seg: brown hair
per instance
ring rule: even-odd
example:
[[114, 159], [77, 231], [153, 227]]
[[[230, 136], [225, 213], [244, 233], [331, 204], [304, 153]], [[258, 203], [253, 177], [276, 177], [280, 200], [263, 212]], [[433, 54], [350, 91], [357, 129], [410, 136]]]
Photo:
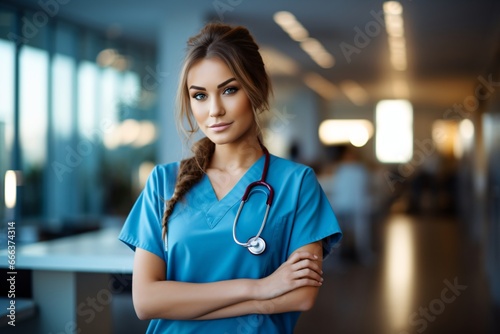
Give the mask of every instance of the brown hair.
[[[190, 97], [187, 86], [187, 80], [188, 72], [194, 64], [201, 60], [211, 58], [218, 58], [226, 64], [237, 80], [241, 84], [251, 103], [253, 109], [255, 121], [259, 130], [260, 128], [257, 115], [264, 111], [269, 109], [269, 97], [271, 93], [271, 85], [257, 44], [246, 28], [239, 26], [232, 26], [220, 23], [209, 23], [197, 35], [190, 38], [187, 43], [187, 54], [181, 72], [177, 96], [178, 112], [177, 118], [178, 126], [188, 138], [194, 133], [198, 131], [190, 106]], [[181, 161], [174, 192], [171, 198], [166, 202], [166, 206], [162, 221], [162, 237], [165, 238], [167, 229], [168, 220], [177, 202], [182, 199], [192, 186], [201, 180], [209, 164], [215, 150], [215, 144], [206, 137], [193, 144], [192, 150], [195, 156]], [[184, 128], [183, 119], [187, 120], [188, 129]]]

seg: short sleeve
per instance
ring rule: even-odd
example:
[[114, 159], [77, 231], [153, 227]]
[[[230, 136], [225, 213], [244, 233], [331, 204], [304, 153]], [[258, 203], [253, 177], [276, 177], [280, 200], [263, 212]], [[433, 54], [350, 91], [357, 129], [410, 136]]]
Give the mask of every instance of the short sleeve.
[[146, 250], [162, 258], [164, 257], [161, 223], [163, 214], [164, 202], [159, 194], [158, 167], [155, 167], [149, 177], [144, 188], [139, 196], [127, 218], [121, 231], [118, 238], [127, 245], [134, 251], [138, 247]]
[[341, 239], [342, 235], [337, 219], [326, 196], [319, 183], [312, 169], [307, 168], [299, 186], [299, 192], [290, 242], [288, 256], [297, 249], [308, 244], [321, 240], [323, 241], [323, 256], [326, 257], [331, 251], [334, 245]]

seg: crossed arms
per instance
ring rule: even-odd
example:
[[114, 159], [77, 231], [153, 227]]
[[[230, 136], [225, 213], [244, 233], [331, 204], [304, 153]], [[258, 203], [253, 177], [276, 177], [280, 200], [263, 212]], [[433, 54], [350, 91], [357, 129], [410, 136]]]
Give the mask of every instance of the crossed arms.
[[140, 248], [136, 248], [133, 273], [133, 299], [135, 311], [140, 319], [163, 318], [177, 320], [205, 320], [232, 317], [250, 314], [270, 314], [294, 311], [305, 311], [311, 309], [315, 302], [318, 290], [322, 283], [322, 276], [321, 263], [323, 255], [321, 240], [304, 246], [295, 251], [283, 264], [270, 275], [261, 279], [237, 279], [208, 283], [188, 283], [165, 280], [165, 262], [156, 255]]

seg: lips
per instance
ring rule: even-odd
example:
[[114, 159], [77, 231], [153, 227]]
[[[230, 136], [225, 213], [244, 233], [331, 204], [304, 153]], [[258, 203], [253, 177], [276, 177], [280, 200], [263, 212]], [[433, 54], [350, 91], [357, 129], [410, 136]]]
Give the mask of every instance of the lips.
[[223, 131], [229, 127], [232, 123], [233, 122], [222, 122], [214, 124], [213, 124], [208, 127], [214, 131], [218, 132]]

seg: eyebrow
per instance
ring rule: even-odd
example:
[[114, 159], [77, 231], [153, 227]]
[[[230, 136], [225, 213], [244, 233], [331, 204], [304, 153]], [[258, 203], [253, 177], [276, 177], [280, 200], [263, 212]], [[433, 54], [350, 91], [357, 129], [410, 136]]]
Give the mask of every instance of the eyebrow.
[[[228, 79], [218, 85], [217, 84], [217, 88], [220, 88], [226, 85], [231, 82], [237, 80], [234, 77], [229, 79]], [[188, 88], [191, 89], [202, 90], [206, 90], [206, 88], [198, 86], [192, 85]]]

